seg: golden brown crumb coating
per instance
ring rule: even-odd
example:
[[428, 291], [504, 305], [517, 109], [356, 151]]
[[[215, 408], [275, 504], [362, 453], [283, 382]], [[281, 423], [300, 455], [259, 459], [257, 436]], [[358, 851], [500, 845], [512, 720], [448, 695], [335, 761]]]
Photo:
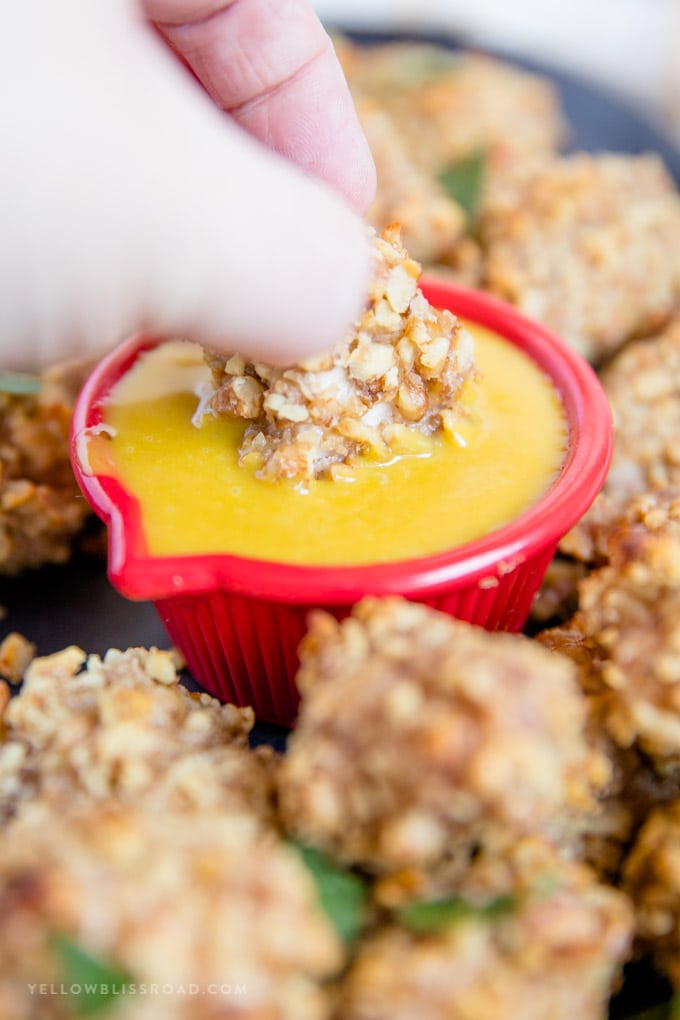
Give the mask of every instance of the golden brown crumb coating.
[[642, 828], [631, 851], [626, 860], [623, 872], [623, 887], [633, 900], [636, 912], [636, 931], [641, 948], [651, 952], [658, 967], [669, 976], [675, 987], [680, 987], [680, 798], [659, 807], [651, 814]]
[[523, 312], [549, 326], [587, 358], [597, 362], [635, 336], [646, 335], [661, 327], [674, 311], [680, 299], [680, 197], [670, 176], [658, 156], [589, 155], [581, 153], [555, 160], [540, 168], [503, 179], [486, 198], [480, 221], [480, 234], [485, 253], [483, 286], [518, 306]]
[[301, 648], [300, 686], [303, 706], [278, 778], [281, 809], [290, 831], [341, 860], [381, 873], [407, 868], [435, 869], [449, 859], [484, 846], [500, 850], [528, 831], [562, 838], [571, 833], [576, 817], [590, 806], [590, 782], [601, 780], [600, 761], [587, 750], [582, 733], [585, 711], [570, 663], [520, 636], [487, 633], [423, 606], [396, 599], [366, 599], [341, 624], [326, 614], [316, 614]]
[[504, 861], [497, 858], [490, 874], [476, 875], [473, 884], [460, 890], [452, 920], [438, 931], [411, 931], [403, 915], [364, 941], [341, 989], [339, 1020], [447, 1020], [452, 1017], [504, 1020], [520, 1016], [536, 1020], [595, 1020], [606, 1017], [608, 998], [631, 946], [632, 912], [625, 896], [596, 882], [587, 868], [561, 860], [548, 846], [531, 839], [518, 842]]
[[247, 362], [241, 355], [206, 354], [212, 370], [213, 390], [205, 396], [198, 417], [208, 413], [250, 421], [239, 449], [239, 462], [253, 467], [261, 477], [302, 480], [329, 474], [364, 453], [387, 458], [393, 449], [409, 449], [425, 435], [455, 425], [454, 407], [464, 383], [476, 373], [473, 338], [449, 311], [433, 309], [417, 286], [421, 268], [402, 248], [397, 226], [375, 237], [375, 269], [366, 310], [350, 333], [330, 352], [295, 367], [283, 369]]
[[110, 650], [103, 659], [74, 647], [31, 662], [21, 693], [3, 709], [4, 736], [0, 738], [0, 820], [12, 815], [25, 801], [38, 797], [65, 803], [81, 799], [133, 801], [152, 793], [160, 811], [162, 802], [182, 807], [242, 808], [265, 820], [271, 813], [271, 766], [268, 748], [256, 753], [247, 750], [248, 734], [254, 721], [252, 710], [222, 704], [205, 694], [191, 694], [180, 684], [171, 653], [154, 649]]
[[257, 826], [251, 815], [209, 811], [148, 810], [146, 805], [91, 803], [58, 810], [42, 801], [26, 805], [4, 833], [0, 873], [0, 907], [3, 935], [0, 946], [0, 1017], [4, 1020], [55, 1020], [76, 1015], [68, 995], [50, 993], [50, 987], [71, 987], [56, 937], [63, 937], [132, 983], [129, 991], [116, 1005], [115, 1016], [121, 1020], [219, 1020], [227, 1016], [245, 1020], [325, 1020], [330, 1010], [321, 982], [342, 966], [343, 952], [334, 931], [321, 908], [313, 881], [297, 852]]

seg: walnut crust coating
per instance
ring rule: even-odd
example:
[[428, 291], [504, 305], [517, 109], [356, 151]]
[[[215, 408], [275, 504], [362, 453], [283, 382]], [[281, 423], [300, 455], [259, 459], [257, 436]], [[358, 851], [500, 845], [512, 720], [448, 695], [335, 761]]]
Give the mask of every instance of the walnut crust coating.
[[642, 828], [626, 861], [623, 873], [623, 887], [633, 900], [636, 912], [636, 932], [641, 948], [652, 952], [657, 965], [670, 979], [676, 988], [680, 987], [680, 798], [669, 804], [658, 808], [651, 814]]
[[69, 455], [69, 432], [72, 408], [78, 384], [85, 377], [85, 367], [65, 364], [48, 371], [42, 376], [40, 389], [36, 394], [16, 395], [0, 391], [0, 574], [11, 575], [49, 563], [64, 563], [70, 558], [74, 539], [92, 513], [81, 494], [72, 472]]
[[[534, 839], [521, 840], [501, 862], [499, 858], [481, 883], [477, 874], [473, 887], [461, 889], [461, 898], [473, 908], [469, 916], [460, 918], [438, 933], [415, 934], [392, 923], [364, 941], [341, 989], [339, 1020], [445, 1020], [452, 1017], [497, 1020], [520, 1016], [536, 1020], [571, 1020], [575, 1017], [598, 1020], [606, 1015], [607, 1001], [629, 951], [632, 933], [632, 911], [625, 895], [597, 883], [588, 868], [559, 859], [554, 850]], [[482, 908], [510, 891], [509, 909], [496, 916], [484, 916]]]
[[648, 547], [647, 555], [653, 556], [661, 568], [664, 554], [672, 559], [667, 568], [672, 571], [678, 569], [673, 563], [678, 554], [677, 545], [680, 540], [680, 485], [666, 488], [652, 489], [621, 503], [603, 492], [589, 512], [563, 541], [564, 550], [581, 564], [604, 565], [612, 559], [619, 564], [634, 555], [636, 546]]
[[600, 760], [587, 749], [583, 738], [584, 708], [570, 664], [523, 637], [487, 633], [425, 607], [398, 599], [365, 599], [342, 624], [325, 614], [314, 615], [302, 647], [298, 681], [303, 697], [300, 715], [279, 774], [280, 810], [290, 832], [341, 860], [381, 874], [405, 868], [436, 869], [452, 858], [484, 846], [499, 852], [527, 832], [572, 839], [577, 817], [591, 807], [591, 783], [603, 781]]
[[483, 286], [519, 307], [524, 313], [548, 325], [585, 356], [596, 363], [633, 337], [653, 333], [672, 315], [680, 298], [680, 197], [661, 160], [654, 155], [634, 156], [578, 154], [548, 162], [546, 166], [499, 181], [486, 197], [480, 221], [480, 236], [485, 255]]
[[227, 358], [207, 351], [206, 358], [212, 370], [214, 391], [204, 401], [200, 412], [250, 420], [239, 451], [240, 463], [254, 467], [260, 477], [302, 480], [334, 473], [365, 453], [385, 459], [392, 450], [409, 449], [422, 440], [421, 435], [454, 428], [456, 400], [464, 383], [476, 374], [473, 339], [450, 312], [433, 309], [417, 287], [421, 268], [402, 248], [397, 226], [375, 237], [375, 273], [366, 310], [354, 329], [332, 351], [304, 364], [283, 370], [248, 362], [238, 354]]
[[246, 811], [265, 820], [271, 813], [272, 776], [267, 752], [252, 753], [247, 750], [248, 735], [254, 720], [253, 711], [222, 704], [205, 694], [193, 695], [180, 685], [172, 654], [154, 649], [110, 650], [103, 659], [74, 647], [34, 661], [28, 668], [22, 692], [8, 703], [1, 714], [4, 733], [0, 733], [0, 821], [14, 814], [24, 802], [37, 798], [58, 802], [121, 800], [129, 801], [153, 795], [160, 811], [163, 803], [189, 809], [197, 806]]
[[539, 634], [539, 642], [570, 656], [579, 666], [581, 682], [589, 698], [590, 713], [595, 715], [610, 740], [621, 749], [636, 747], [663, 771], [680, 766], [680, 529], [677, 500], [672, 500], [668, 505], [658, 504], [657, 509], [625, 521], [607, 539], [608, 565], [590, 573], [579, 585], [580, 608], [566, 626]]
[[321, 983], [341, 968], [344, 954], [332, 927], [320, 908], [312, 880], [297, 852], [255, 825], [252, 816], [203, 810], [191, 813], [148, 809], [148, 805], [90, 803], [60, 810], [41, 801], [25, 807], [4, 833], [0, 875], [0, 911], [4, 936], [0, 942], [0, 1020], [59, 1020], [72, 1017], [68, 996], [29, 994], [29, 983], [63, 983], [65, 976], [52, 940], [56, 932], [66, 935], [93, 956], [128, 974], [137, 989], [118, 1000], [114, 1015], [121, 1020], [214, 1020], [228, 1016], [248, 1020], [327, 1020], [331, 1011]]

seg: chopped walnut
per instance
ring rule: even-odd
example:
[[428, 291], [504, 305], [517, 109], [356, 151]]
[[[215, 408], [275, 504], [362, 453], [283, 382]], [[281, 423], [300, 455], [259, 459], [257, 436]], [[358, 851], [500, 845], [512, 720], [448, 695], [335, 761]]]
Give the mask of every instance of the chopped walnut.
[[449, 311], [432, 308], [418, 287], [420, 265], [408, 256], [400, 241], [399, 229], [395, 224], [375, 238], [375, 272], [367, 308], [353, 330], [330, 352], [285, 370], [246, 361], [239, 355], [205, 354], [212, 371], [214, 391], [204, 400], [200, 414], [245, 418], [249, 423], [240, 448], [240, 463], [253, 467], [260, 477], [301, 480], [333, 474], [334, 465], [352, 465], [358, 456], [369, 453], [383, 459], [405, 442], [404, 429], [430, 435], [444, 427], [444, 417], [454, 408], [464, 383], [476, 375], [473, 339]]

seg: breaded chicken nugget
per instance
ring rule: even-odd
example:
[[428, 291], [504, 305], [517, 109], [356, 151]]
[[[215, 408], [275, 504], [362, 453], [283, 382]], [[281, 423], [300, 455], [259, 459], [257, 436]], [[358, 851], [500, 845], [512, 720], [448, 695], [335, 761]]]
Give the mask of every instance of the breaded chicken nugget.
[[600, 761], [587, 750], [583, 735], [585, 709], [570, 663], [520, 636], [488, 633], [430, 609], [398, 599], [366, 600], [341, 624], [325, 614], [316, 614], [302, 646], [298, 680], [303, 700], [298, 722], [279, 775], [280, 808], [289, 831], [340, 860], [383, 874], [406, 868], [436, 869], [455, 856], [467, 857], [480, 847], [503, 849], [527, 832], [566, 838], [573, 833], [577, 817], [591, 805], [590, 781], [600, 781]]
[[612, 761], [612, 779], [603, 793], [602, 814], [592, 822], [586, 854], [602, 873], [616, 876], [623, 854], [652, 807], [680, 795], [680, 529], [677, 517], [677, 495], [666, 493], [664, 499], [641, 498], [633, 510], [607, 535], [605, 549], [609, 564], [591, 572], [579, 585], [580, 608], [565, 625], [539, 633], [538, 642], [574, 661], [588, 702], [588, 740]]
[[482, 285], [548, 326], [591, 361], [598, 362], [632, 338], [653, 333], [673, 314], [680, 300], [680, 197], [669, 174], [658, 156], [591, 155], [582, 153], [548, 162], [545, 166], [502, 179], [485, 198], [479, 229], [485, 257]]
[[609, 535], [607, 546], [610, 563], [587, 576], [579, 585], [580, 608], [565, 627], [541, 633], [539, 641], [570, 656], [580, 668], [581, 682], [609, 737], [621, 748], [636, 746], [664, 767], [680, 765], [680, 530], [675, 520], [651, 531], [642, 520], [626, 523]]
[[0, 942], [0, 1017], [4, 1020], [58, 1020], [84, 1014], [82, 997], [76, 1005], [69, 994], [78, 979], [67, 966], [74, 953], [85, 954], [105, 970], [88, 972], [101, 997], [101, 983], [129, 986], [126, 994], [116, 998], [115, 1016], [121, 1020], [211, 1020], [231, 1016], [244, 1020], [326, 1020], [331, 1013], [322, 983], [342, 966], [344, 953], [318, 899], [315, 885], [299, 854], [271, 832], [264, 833], [249, 815], [201, 809], [191, 811], [149, 810], [147, 804], [93, 803], [58, 808], [41, 801], [26, 805], [4, 832], [0, 871], [0, 912], [3, 936]]
[[[506, 860], [496, 864], [505, 872], [499, 885], [498, 874], [482, 888], [463, 888], [456, 900], [449, 900], [449, 920], [445, 901], [431, 912], [429, 931], [427, 910], [406, 909], [389, 925], [364, 941], [341, 989], [339, 1016], [341, 1020], [448, 1020], [453, 1017], [473, 1017], [477, 1020], [507, 1020], [519, 1016], [533, 1020], [605, 1020], [610, 993], [629, 951], [632, 932], [632, 912], [625, 896], [596, 882], [587, 868], [560, 860], [549, 848], [529, 839], [516, 844]], [[513, 890], [510, 896], [499, 894], [504, 887]]]
[[247, 750], [248, 735], [254, 720], [252, 710], [222, 704], [207, 695], [193, 695], [180, 685], [171, 653], [154, 649], [110, 650], [103, 659], [73, 647], [56, 654], [32, 660], [22, 690], [3, 710], [4, 738], [0, 737], [0, 820], [13, 814], [25, 801], [40, 797], [50, 801], [71, 802], [82, 799], [135, 801], [152, 793], [159, 811], [165, 801], [178, 807], [205, 806], [240, 808], [265, 820], [271, 813], [271, 767], [267, 748], [255, 754]]
[[418, 288], [420, 265], [406, 255], [396, 226], [375, 237], [375, 271], [366, 311], [348, 335], [330, 352], [296, 367], [281, 369], [249, 363], [241, 355], [206, 354], [212, 370], [213, 388], [203, 400], [197, 419], [208, 413], [250, 421], [239, 450], [240, 462], [253, 466], [261, 477], [302, 480], [327, 474], [367, 451], [387, 458], [390, 450], [408, 447], [420, 437], [454, 425], [451, 414], [464, 383], [476, 373], [473, 338], [450, 312], [433, 308]]

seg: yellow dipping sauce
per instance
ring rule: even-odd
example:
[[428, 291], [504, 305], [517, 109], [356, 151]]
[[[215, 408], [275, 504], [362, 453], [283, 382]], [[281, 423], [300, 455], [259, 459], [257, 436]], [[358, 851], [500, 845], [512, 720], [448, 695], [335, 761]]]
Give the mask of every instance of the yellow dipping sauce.
[[113, 473], [140, 502], [147, 547], [150, 554], [226, 553], [295, 564], [367, 564], [413, 558], [445, 550], [481, 536], [505, 524], [539, 499], [556, 477], [566, 452], [567, 430], [561, 402], [550, 380], [517, 348], [488, 331], [468, 324], [475, 336], [477, 361], [483, 381], [468, 383], [463, 396], [464, 409], [456, 439], [439, 435], [425, 443], [425, 450], [381, 463], [368, 460], [360, 464], [352, 481], [322, 479], [309, 483], [305, 491], [290, 484], [259, 480], [250, 469], [238, 465], [237, 454], [245, 423], [205, 417], [200, 428], [191, 422], [198, 404], [197, 387], [210, 377], [199, 347], [182, 341], [167, 343], [144, 354], [112, 390], [103, 417], [112, 434], [92, 436], [87, 447], [90, 466], [99, 473]]

